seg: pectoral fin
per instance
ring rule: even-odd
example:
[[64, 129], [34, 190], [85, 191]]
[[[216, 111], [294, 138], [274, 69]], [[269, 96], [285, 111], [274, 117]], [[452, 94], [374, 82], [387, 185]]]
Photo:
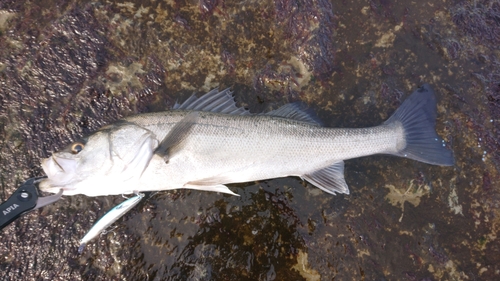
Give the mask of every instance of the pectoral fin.
[[185, 140], [189, 134], [192, 128], [196, 123], [199, 116], [199, 112], [190, 112], [180, 121], [173, 127], [162, 141], [157, 148], [154, 153], [158, 155], [163, 157], [166, 163], [171, 158], [173, 153], [175, 153], [175, 147], [177, 146]]
[[344, 178], [344, 162], [340, 161], [326, 168], [301, 176], [307, 181], [328, 193], [333, 194], [340, 193], [349, 194], [349, 190]]

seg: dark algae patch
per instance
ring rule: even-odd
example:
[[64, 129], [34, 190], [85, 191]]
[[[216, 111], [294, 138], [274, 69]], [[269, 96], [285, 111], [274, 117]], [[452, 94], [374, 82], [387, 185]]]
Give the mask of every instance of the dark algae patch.
[[41, 175], [40, 159], [104, 125], [131, 114], [163, 110], [194, 93], [232, 86], [238, 103], [256, 113], [272, 109], [296, 100], [307, 104], [327, 127], [363, 127], [381, 124], [420, 85], [427, 82], [435, 88], [438, 104], [437, 132], [454, 152], [455, 166], [445, 168], [387, 156], [374, 156], [346, 161], [345, 174], [351, 195], [331, 196], [295, 177], [229, 186], [239, 197], [205, 192], [181, 190], [158, 193], [146, 199], [119, 220], [112, 229], [90, 242], [82, 255], [77, 254], [78, 242], [98, 218], [125, 199], [119, 196], [97, 197], [72, 196], [25, 216], [2, 231], [0, 247], [0, 280], [498, 280], [500, 275], [499, 210], [500, 60], [498, 49], [500, 22], [498, 1], [307, 1], [40, 1], [29, 2], [0, 0], [0, 199], [5, 200], [26, 178]]

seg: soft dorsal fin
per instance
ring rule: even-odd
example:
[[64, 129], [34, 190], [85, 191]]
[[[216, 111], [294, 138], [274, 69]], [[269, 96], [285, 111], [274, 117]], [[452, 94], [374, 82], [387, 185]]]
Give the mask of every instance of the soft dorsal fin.
[[322, 126], [318, 119], [310, 113], [303, 110], [303, 104], [299, 102], [292, 103], [287, 104], [275, 110], [265, 113], [265, 115], [287, 118], [308, 123], [317, 126]]
[[198, 98], [194, 95], [193, 95], [181, 104], [176, 103], [172, 109], [190, 110], [199, 111], [204, 111], [227, 114], [238, 115], [250, 115], [251, 113], [247, 110], [241, 107], [237, 107], [233, 98], [232, 93], [229, 88], [219, 92], [217, 87], [209, 92]]

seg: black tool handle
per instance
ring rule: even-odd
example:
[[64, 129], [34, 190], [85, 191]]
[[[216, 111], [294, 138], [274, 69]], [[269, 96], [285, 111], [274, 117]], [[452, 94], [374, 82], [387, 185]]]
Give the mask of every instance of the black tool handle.
[[37, 205], [38, 197], [38, 192], [36, 187], [35, 182], [38, 178], [30, 178], [18, 188], [8, 200], [0, 204], [0, 229], [2, 229], [25, 213], [33, 209]]

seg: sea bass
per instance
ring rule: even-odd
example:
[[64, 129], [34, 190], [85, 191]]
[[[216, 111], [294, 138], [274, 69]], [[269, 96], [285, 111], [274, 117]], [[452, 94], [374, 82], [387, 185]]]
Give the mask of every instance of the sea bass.
[[344, 160], [376, 154], [390, 154], [436, 165], [451, 166], [454, 162], [452, 153], [434, 130], [437, 111], [434, 92], [429, 85], [423, 85], [407, 98], [397, 111], [381, 125], [367, 128], [324, 128], [296, 104], [292, 103], [264, 114], [254, 114], [236, 106], [230, 90], [213, 90], [199, 98], [193, 95], [182, 104], [176, 104], [171, 111], [142, 114], [122, 119], [113, 124], [104, 127], [83, 140], [71, 144], [64, 150], [56, 153], [42, 161], [42, 167], [48, 178], [39, 184], [40, 190], [56, 193], [63, 188], [63, 195], [83, 194], [89, 196], [112, 195], [183, 188], [234, 194], [225, 184], [246, 182], [290, 176], [298, 176], [328, 193], [334, 194], [339, 193], [350, 194], [344, 178]]

